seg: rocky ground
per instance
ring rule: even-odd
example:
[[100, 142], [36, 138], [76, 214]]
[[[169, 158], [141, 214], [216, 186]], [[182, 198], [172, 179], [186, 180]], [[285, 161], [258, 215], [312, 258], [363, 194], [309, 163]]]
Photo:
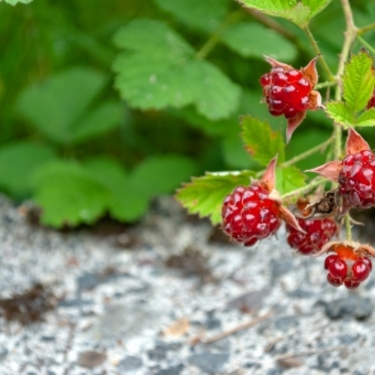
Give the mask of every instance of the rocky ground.
[[0, 290], [0, 375], [82, 375], [86, 374], [183, 375], [223, 374], [228, 375], [257, 374], [267, 375], [320, 374], [375, 374], [375, 318], [374, 314], [375, 284], [374, 274], [358, 291], [350, 292], [343, 287], [333, 288], [325, 282], [324, 259], [298, 256], [286, 245], [284, 234], [248, 249], [227, 243], [207, 222], [189, 217], [169, 198], [159, 200], [149, 214], [139, 225], [127, 226], [104, 222], [93, 230], [86, 228], [69, 232], [58, 232], [30, 224], [24, 206], [14, 207], [7, 199], [0, 197], [0, 241], [1, 245]]

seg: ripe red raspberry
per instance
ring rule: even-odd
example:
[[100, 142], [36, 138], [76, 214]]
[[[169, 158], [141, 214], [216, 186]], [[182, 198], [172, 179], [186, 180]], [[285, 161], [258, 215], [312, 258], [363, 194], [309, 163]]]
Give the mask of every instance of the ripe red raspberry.
[[372, 96], [367, 104], [366, 109], [375, 108], [375, 91], [374, 91]]
[[269, 107], [269, 111], [272, 115], [277, 116], [284, 115], [287, 119], [292, 118], [299, 112], [307, 110], [309, 107], [309, 95], [312, 89], [310, 83], [303, 76], [302, 72], [295, 69], [287, 70], [281, 67], [273, 67], [271, 72], [262, 76], [260, 80], [267, 103]]
[[354, 154], [350, 154], [345, 157], [342, 162], [342, 168], [338, 176], [339, 188], [339, 194], [345, 197], [346, 201], [353, 206], [357, 206], [361, 208], [368, 208], [375, 205], [375, 155], [369, 150], [363, 150]]
[[371, 255], [374, 250], [367, 246], [362, 246], [359, 244], [337, 243], [328, 244], [327, 251], [332, 251], [336, 254], [332, 254], [327, 257], [324, 264], [324, 268], [328, 271], [327, 280], [333, 286], [337, 287], [343, 284], [349, 289], [356, 289], [363, 281], [367, 279], [372, 269], [372, 264], [370, 259], [363, 254], [367, 254], [370, 248]]
[[298, 70], [287, 64], [282, 63], [269, 57], [265, 56], [266, 61], [272, 65], [271, 72], [264, 74], [260, 79], [260, 83], [263, 88], [263, 92], [271, 114], [275, 116], [284, 115], [288, 121], [287, 131], [286, 133], [288, 142], [291, 137], [293, 132], [303, 120], [307, 110], [315, 110], [321, 106], [321, 97], [318, 91], [313, 90], [318, 80], [318, 75], [316, 69], [316, 59], [311, 60], [307, 66]]
[[248, 187], [241, 186], [234, 189], [234, 191], [226, 197], [222, 208], [223, 226], [224, 231], [235, 240], [242, 243], [246, 246], [250, 246], [256, 243], [257, 241], [275, 233], [279, 228], [281, 224], [280, 215], [278, 205], [274, 200], [269, 199], [269, 192], [259, 183], [254, 183]]
[[303, 233], [288, 225], [285, 227], [289, 233], [287, 241], [291, 247], [297, 249], [301, 253], [305, 255], [310, 255], [319, 251], [323, 246], [326, 243], [337, 233], [338, 227], [335, 221], [331, 218], [317, 219], [307, 219], [297, 218], [300, 227], [307, 233]]

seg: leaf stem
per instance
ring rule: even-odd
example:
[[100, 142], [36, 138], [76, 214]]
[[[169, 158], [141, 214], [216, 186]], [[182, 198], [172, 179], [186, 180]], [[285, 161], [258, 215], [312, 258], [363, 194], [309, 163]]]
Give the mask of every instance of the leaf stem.
[[372, 23], [361, 28], [358, 28], [357, 31], [357, 35], [361, 35], [369, 31], [371, 31], [375, 29], [375, 22], [373, 23]]
[[296, 189], [281, 196], [282, 201], [283, 200], [291, 197], [295, 195], [297, 195], [301, 193], [305, 193], [306, 191], [310, 190], [315, 187], [320, 185], [321, 184], [326, 182], [327, 180], [324, 178], [319, 177], [319, 178], [313, 180], [308, 184], [307, 185], [300, 188]]
[[315, 86], [315, 90], [316, 88], [317, 90], [322, 88], [331, 87], [337, 85], [337, 82], [335, 81], [327, 81], [325, 82], [319, 83]]
[[321, 63], [322, 67], [326, 74], [329, 81], [336, 81], [335, 78], [326, 62], [326, 61], [322, 55], [322, 54], [316, 41], [308, 26], [305, 26], [303, 29], [309, 40], [315, 52], [319, 57], [320, 65]]
[[200, 49], [196, 54], [195, 57], [197, 59], [205, 59], [207, 56], [216, 46], [221, 40], [221, 35], [227, 27], [241, 17], [242, 12], [236, 11], [228, 15], [228, 17], [220, 24], [216, 30], [207, 41]]
[[371, 53], [375, 55], [375, 50], [368, 42], [364, 40], [364, 38], [357, 34], [357, 38]]
[[352, 229], [351, 223], [351, 219], [348, 213], [347, 215], [346, 213], [345, 217], [345, 221], [346, 235], [346, 239], [349, 241], [353, 240], [352, 239], [352, 233], [351, 229]]

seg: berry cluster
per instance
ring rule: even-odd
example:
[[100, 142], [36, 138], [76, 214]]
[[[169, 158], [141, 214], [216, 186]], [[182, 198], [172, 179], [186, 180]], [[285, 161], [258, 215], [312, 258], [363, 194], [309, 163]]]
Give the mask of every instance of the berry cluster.
[[358, 287], [360, 283], [367, 279], [372, 269], [372, 264], [370, 259], [360, 253], [356, 252], [354, 248], [347, 244], [339, 243], [332, 246], [329, 250], [334, 252], [335, 254], [328, 255], [325, 261], [324, 267], [328, 271], [327, 280], [333, 286], [337, 287], [343, 284], [349, 289], [354, 289]]
[[280, 66], [275, 66], [270, 72], [263, 75], [260, 80], [267, 103], [269, 107], [269, 111], [272, 115], [277, 116], [284, 115], [287, 119], [292, 118], [299, 112], [307, 110], [309, 106], [309, 95], [312, 89], [309, 82], [303, 76], [302, 72], [295, 69], [286, 70], [286, 69]]
[[285, 226], [288, 233], [287, 241], [290, 246], [302, 254], [307, 255], [312, 255], [318, 252], [338, 231], [338, 225], [333, 219], [328, 217], [329, 218], [317, 219], [312, 218], [306, 219], [298, 218], [298, 222], [305, 233], [302, 233], [289, 225]]

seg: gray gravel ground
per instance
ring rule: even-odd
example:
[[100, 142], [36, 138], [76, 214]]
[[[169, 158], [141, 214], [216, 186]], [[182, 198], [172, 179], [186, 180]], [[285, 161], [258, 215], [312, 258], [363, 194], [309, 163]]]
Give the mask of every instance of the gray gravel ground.
[[[106, 236], [95, 235], [84, 229], [71, 233], [60, 233], [27, 224], [23, 209], [15, 207], [5, 198], [0, 197], [1, 288], [0, 323], [0, 375], [53, 375], [115, 374], [146, 375], [260, 374], [264, 375], [323, 374], [375, 374], [375, 317], [373, 313], [375, 290], [374, 274], [358, 291], [350, 292], [342, 287], [335, 289], [325, 282], [324, 260], [298, 256], [286, 245], [284, 233], [249, 249], [210, 240], [213, 228], [205, 221], [190, 220], [170, 198], [160, 199], [146, 218], [137, 227], [124, 227]], [[18, 316], [14, 312], [5, 320], [8, 299], [29, 289], [40, 282], [45, 288], [30, 308], [25, 299], [18, 298]], [[23, 325], [19, 320], [25, 320], [32, 307], [45, 312], [43, 321]]]

